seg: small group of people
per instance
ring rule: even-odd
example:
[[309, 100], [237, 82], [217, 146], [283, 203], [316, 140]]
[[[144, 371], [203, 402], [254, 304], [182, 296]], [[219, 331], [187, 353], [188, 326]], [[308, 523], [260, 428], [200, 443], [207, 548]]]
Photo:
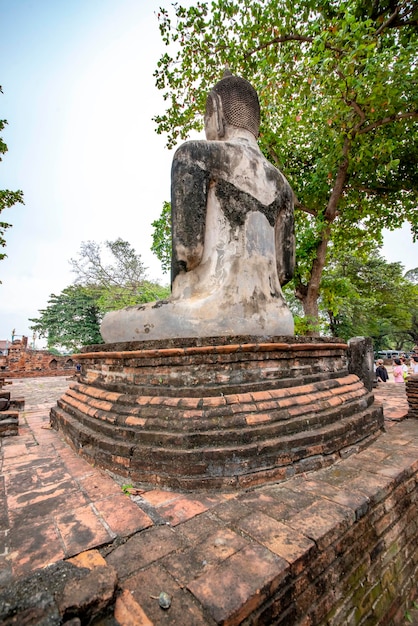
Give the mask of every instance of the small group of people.
[[[410, 358], [409, 368], [404, 357], [396, 358], [393, 361], [393, 368], [392, 370], [395, 383], [404, 383], [409, 375], [418, 375], [418, 354], [413, 354]], [[387, 382], [389, 379], [389, 374], [387, 368], [385, 367], [383, 359], [379, 359], [376, 361], [375, 372], [377, 382]]]

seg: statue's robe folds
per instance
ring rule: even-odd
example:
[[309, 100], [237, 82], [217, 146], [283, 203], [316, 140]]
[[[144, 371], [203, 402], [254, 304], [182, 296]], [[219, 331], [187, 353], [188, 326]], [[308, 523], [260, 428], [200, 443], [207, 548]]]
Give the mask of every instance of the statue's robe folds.
[[172, 269], [172, 294], [168, 300], [133, 306], [106, 314], [102, 323], [101, 332], [105, 342], [131, 341], [185, 337], [205, 337], [244, 335], [263, 336], [294, 334], [293, 318], [284, 300], [281, 288], [292, 276], [294, 264], [294, 231], [292, 191], [281, 173], [263, 157], [255, 141], [240, 138], [229, 141], [190, 141], [182, 145], [174, 156], [172, 170], [172, 228], [173, 246]]

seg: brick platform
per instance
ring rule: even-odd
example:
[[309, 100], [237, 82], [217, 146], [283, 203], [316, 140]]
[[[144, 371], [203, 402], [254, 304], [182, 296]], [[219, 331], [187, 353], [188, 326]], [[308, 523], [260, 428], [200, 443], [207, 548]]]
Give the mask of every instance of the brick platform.
[[279, 338], [258, 339], [246, 338], [214, 338], [203, 343], [193, 340], [178, 340], [107, 345], [88, 348], [76, 358], [83, 364], [79, 381], [71, 386], [51, 411], [51, 424], [60, 430], [78, 453], [99, 466], [135, 481], [184, 490], [245, 488], [288, 478], [298, 473], [330, 465], [343, 456], [368, 445], [380, 432], [383, 422], [382, 408], [373, 404], [373, 394], [369, 393], [357, 376], [347, 372], [347, 346], [338, 341]]
[[[376, 389], [376, 396], [384, 401], [386, 430], [368, 449], [338, 461], [335, 465], [278, 483], [239, 492], [197, 493], [189, 494], [134, 485], [131, 497], [124, 494], [120, 483], [76, 455], [49, 426], [49, 410], [65, 389], [65, 381], [58, 379], [16, 381], [16, 391], [27, 398], [19, 436], [1, 441], [0, 550], [0, 623], [59, 624], [78, 616], [83, 624], [100, 609], [106, 610], [103, 625], [132, 624], [278, 624], [289, 626], [360, 624], [404, 625], [406, 607], [417, 590], [418, 528], [416, 517], [418, 490], [418, 419], [404, 419], [408, 411], [404, 385], [387, 384]], [[157, 599], [163, 590], [171, 596], [171, 608], [162, 610]]]

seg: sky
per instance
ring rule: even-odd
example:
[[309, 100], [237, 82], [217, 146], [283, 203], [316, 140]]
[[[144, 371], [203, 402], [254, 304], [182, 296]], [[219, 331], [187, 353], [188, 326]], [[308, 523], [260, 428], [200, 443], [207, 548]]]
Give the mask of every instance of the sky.
[[[157, 135], [152, 117], [165, 111], [162, 95], [156, 88], [153, 73], [165, 47], [160, 37], [156, 13], [160, 5], [168, 6], [168, 0], [6, 0], [0, 0], [1, 29], [0, 46], [0, 83], [4, 92], [0, 97], [0, 118], [9, 121], [2, 135], [9, 149], [0, 165], [0, 189], [24, 190], [24, 202], [2, 212], [0, 219], [14, 225], [5, 232], [7, 258], [0, 262], [0, 339], [11, 339], [12, 331], [33, 341], [30, 318], [36, 318], [47, 305], [50, 294], [58, 294], [75, 280], [69, 261], [77, 256], [83, 241], [103, 242], [121, 237], [134, 247], [148, 269], [148, 278], [167, 284], [169, 279], [162, 272], [160, 263], [152, 252], [152, 222], [159, 218], [164, 200], [170, 200], [170, 172], [173, 153], [165, 147], [166, 137]], [[388, 262], [400, 261], [407, 270], [418, 266], [418, 243], [413, 244], [409, 226], [386, 235], [382, 253]], [[35, 337], [35, 347], [42, 348], [45, 341]]]

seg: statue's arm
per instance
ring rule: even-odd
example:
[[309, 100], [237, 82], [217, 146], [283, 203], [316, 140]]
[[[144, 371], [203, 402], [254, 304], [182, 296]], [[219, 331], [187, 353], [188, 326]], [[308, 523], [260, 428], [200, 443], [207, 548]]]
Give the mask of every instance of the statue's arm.
[[191, 141], [184, 144], [177, 150], [173, 159], [171, 179], [172, 242], [171, 280], [173, 281], [179, 273], [191, 270], [198, 266], [202, 258], [204, 241], [207, 199], [210, 175], [206, 163], [204, 142]]
[[281, 206], [275, 224], [275, 242], [277, 270], [279, 279], [281, 286], [286, 284], [293, 278], [295, 267], [295, 243], [294, 220], [294, 210], [293, 195], [289, 185], [286, 180], [282, 191]]

